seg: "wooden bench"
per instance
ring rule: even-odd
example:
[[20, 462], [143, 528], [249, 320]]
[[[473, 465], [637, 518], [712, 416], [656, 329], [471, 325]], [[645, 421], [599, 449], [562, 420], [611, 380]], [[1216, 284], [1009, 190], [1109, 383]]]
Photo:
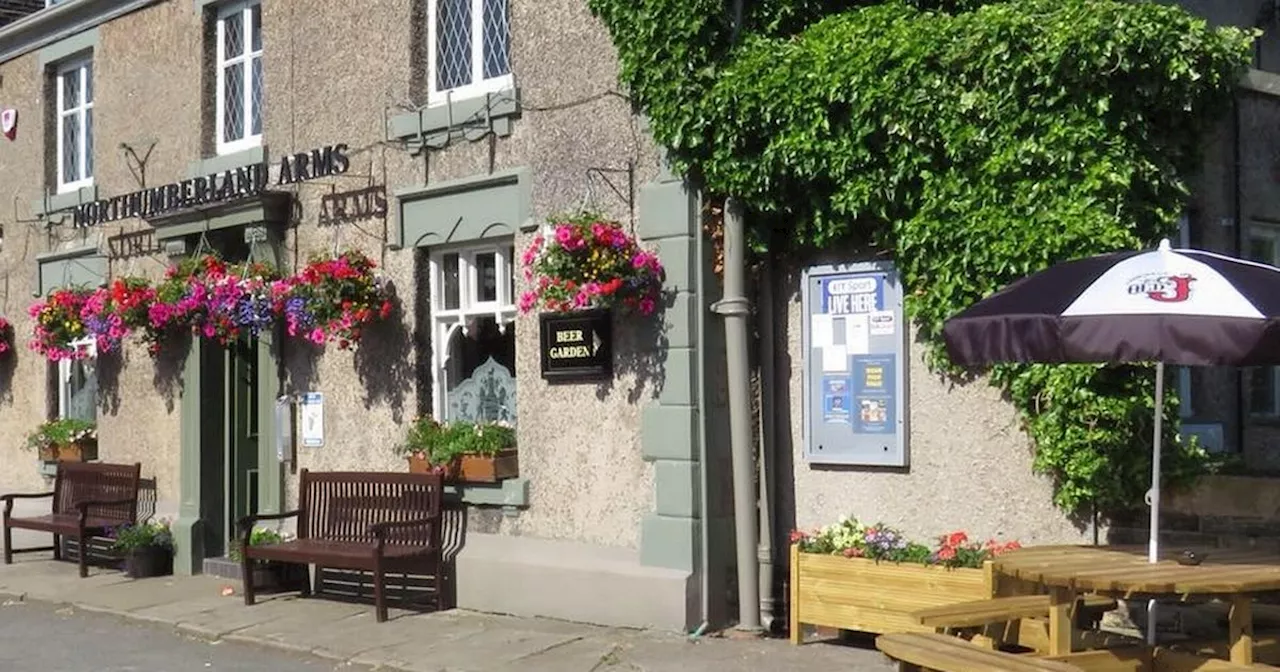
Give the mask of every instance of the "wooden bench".
[[[82, 550], [88, 537], [107, 535], [115, 527], [136, 522], [141, 465], [59, 462], [53, 492], [25, 494], [0, 494], [0, 501], [4, 501], [3, 522], [4, 562], [11, 565], [14, 553], [52, 551], [54, 559], [61, 560], [62, 537], [74, 538]], [[11, 530], [15, 528], [53, 533], [52, 547], [13, 549]], [[50, 514], [32, 517], [12, 517], [12, 511], [15, 500], [45, 498], [52, 498]], [[87, 576], [87, 553], [78, 552], [79, 573], [82, 578]]]
[[1082, 668], [1069, 663], [981, 648], [957, 637], [935, 633], [892, 633], [878, 636], [875, 647], [898, 662], [902, 671], [929, 670], [940, 672], [989, 672], [994, 670], [1012, 672], [1082, 672]]
[[[953, 604], [919, 610], [912, 614], [922, 625], [942, 629], [976, 627], [1030, 618], [1048, 618], [1050, 610], [1050, 597], [1046, 595], [1022, 595], [1024, 596], [1001, 597]], [[1114, 599], [1093, 595], [1086, 595], [1077, 602], [1077, 609], [1107, 611], [1117, 607]]]
[[1153, 649], [1147, 646], [1127, 646], [1103, 650], [1084, 651], [1044, 659], [1068, 663], [1088, 672], [1216, 672], [1276, 670], [1280, 669], [1260, 664], [1246, 665], [1161, 647]]
[[[441, 527], [442, 480], [439, 474], [360, 472], [310, 472], [304, 468], [300, 474], [299, 509], [282, 514], [246, 516], [239, 521], [242, 535], [241, 550], [245, 605], [254, 605], [253, 561], [264, 560], [372, 572], [376, 616], [378, 623], [387, 619], [385, 573], [431, 573], [437, 604], [443, 593]], [[250, 546], [249, 537], [256, 522], [286, 519], [297, 517], [297, 539], [281, 543]], [[301, 590], [305, 597], [312, 591], [308, 585]]]

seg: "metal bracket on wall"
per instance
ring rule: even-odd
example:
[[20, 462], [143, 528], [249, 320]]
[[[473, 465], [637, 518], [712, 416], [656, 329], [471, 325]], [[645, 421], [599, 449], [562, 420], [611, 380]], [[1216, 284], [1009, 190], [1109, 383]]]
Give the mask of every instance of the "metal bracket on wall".
[[[588, 167], [585, 172], [587, 183], [587, 193], [591, 194], [591, 181], [594, 176], [599, 177], [628, 209], [630, 227], [634, 231], [635, 225], [635, 164], [634, 160], [628, 160], [626, 166], [622, 168], [600, 167]], [[608, 175], [618, 175], [625, 174], [627, 178], [626, 191], [624, 192]]]

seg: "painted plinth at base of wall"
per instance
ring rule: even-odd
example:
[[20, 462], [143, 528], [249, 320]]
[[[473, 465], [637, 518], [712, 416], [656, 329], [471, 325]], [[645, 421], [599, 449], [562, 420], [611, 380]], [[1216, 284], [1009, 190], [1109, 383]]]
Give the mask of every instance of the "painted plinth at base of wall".
[[791, 568], [791, 638], [794, 643], [801, 643], [803, 625], [819, 626], [881, 634], [896, 632], [934, 632], [933, 628], [920, 625], [911, 615], [915, 611], [931, 607], [992, 598], [995, 594], [990, 562], [982, 569], [955, 568], [903, 563], [879, 562], [867, 559], [799, 552], [793, 545]]
[[526, 616], [546, 617], [605, 626], [645, 628], [685, 632], [697, 626], [698, 612], [697, 576], [691, 572], [641, 566], [637, 551], [523, 537], [469, 533], [456, 562], [457, 607], [472, 610]]

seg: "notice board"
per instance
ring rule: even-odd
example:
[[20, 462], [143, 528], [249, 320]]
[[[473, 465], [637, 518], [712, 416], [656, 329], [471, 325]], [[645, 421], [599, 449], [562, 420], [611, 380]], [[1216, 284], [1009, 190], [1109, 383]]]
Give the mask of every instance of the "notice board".
[[805, 455], [810, 463], [902, 467], [908, 466], [908, 393], [905, 356], [907, 329], [904, 321], [902, 288], [895, 268], [887, 261], [809, 267], [802, 275], [804, 320], [802, 328], [804, 393]]

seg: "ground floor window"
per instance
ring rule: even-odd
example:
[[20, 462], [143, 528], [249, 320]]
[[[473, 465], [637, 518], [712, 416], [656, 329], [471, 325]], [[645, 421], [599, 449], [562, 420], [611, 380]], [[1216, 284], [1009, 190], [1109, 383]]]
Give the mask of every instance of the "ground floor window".
[[[1269, 366], [1246, 368], [1247, 402], [1250, 413], [1255, 416], [1270, 417], [1280, 417], [1280, 396], [1277, 392], [1280, 388], [1280, 367]], [[1250, 222], [1245, 252], [1246, 258], [1268, 264], [1280, 266], [1280, 226]]]
[[65, 360], [50, 364], [50, 384], [51, 409], [58, 418], [71, 418], [96, 422], [98, 379], [95, 342], [90, 339], [72, 344], [90, 354], [87, 358], [73, 361]]
[[514, 251], [511, 239], [434, 249], [429, 253], [431, 379], [434, 417], [446, 420], [475, 420], [516, 422], [515, 325], [516, 308], [513, 267]]

